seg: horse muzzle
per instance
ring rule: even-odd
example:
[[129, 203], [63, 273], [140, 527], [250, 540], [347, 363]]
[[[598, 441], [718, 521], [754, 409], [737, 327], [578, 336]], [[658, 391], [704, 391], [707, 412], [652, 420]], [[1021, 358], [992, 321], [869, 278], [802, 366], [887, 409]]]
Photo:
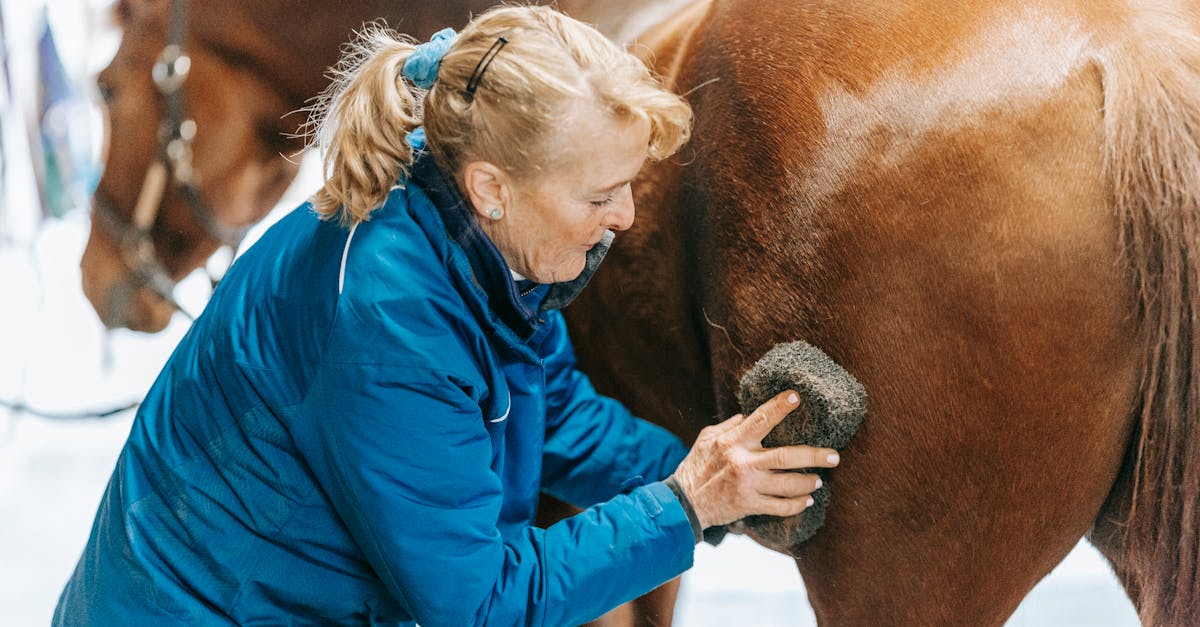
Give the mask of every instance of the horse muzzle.
[[114, 251], [104, 255], [93, 232], [80, 263], [82, 288], [85, 296], [106, 328], [111, 329], [126, 328], [140, 332], [153, 333], [164, 330], [176, 309], [173, 304], [163, 299], [151, 289], [146, 279], [138, 273], [131, 271], [119, 262], [119, 255]]

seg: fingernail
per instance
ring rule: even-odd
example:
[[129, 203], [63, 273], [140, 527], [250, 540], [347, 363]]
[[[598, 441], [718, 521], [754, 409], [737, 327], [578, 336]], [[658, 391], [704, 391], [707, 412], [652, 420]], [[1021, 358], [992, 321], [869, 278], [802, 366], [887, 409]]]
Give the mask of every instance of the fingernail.
[[799, 400], [798, 395], [794, 393], [790, 393], [787, 398], [787, 402], [790, 404], [797, 404]]
[[806, 507], [810, 507], [814, 504], [814, 500], [812, 497], [808, 497], [806, 501]]
[[837, 453], [833, 453], [828, 455], [827, 460], [830, 464], [835, 464], [839, 463], [840, 457]]
[[820, 489], [823, 484], [822, 480], [818, 477], [815, 482], [814, 490], [819, 489]]

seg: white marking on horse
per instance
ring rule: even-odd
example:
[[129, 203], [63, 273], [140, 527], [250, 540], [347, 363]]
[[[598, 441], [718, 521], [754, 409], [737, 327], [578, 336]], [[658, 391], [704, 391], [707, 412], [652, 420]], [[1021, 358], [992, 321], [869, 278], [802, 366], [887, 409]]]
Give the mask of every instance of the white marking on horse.
[[1001, 109], [1026, 106], [1030, 101], [1044, 100], [1065, 83], [1074, 71], [1089, 60], [1090, 36], [1077, 24], [1040, 11], [1028, 10], [1019, 15], [994, 21], [994, 26], [977, 37], [964, 41], [956, 53], [950, 53], [951, 62], [936, 72], [919, 74], [906, 63], [893, 68], [865, 94], [855, 95], [834, 84], [819, 101], [827, 134], [813, 161], [800, 178], [800, 195], [814, 202], [840, 192], [868, 157], [895, 166], [902, 164], [931, 132], [984, 124]]

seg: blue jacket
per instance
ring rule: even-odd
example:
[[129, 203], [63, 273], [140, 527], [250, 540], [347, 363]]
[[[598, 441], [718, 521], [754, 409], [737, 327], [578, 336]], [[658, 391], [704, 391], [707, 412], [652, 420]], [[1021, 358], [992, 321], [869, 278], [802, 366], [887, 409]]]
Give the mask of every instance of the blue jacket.
[[[307, 203], [279, 221], [236, 263], [159, 375], [138, 414], [101, 503], [88, 544], [58, 603], [54, 623], [71, 625], [274, 624], [568, 625], [582, 623], [676, 576], [692, 566], [693, 529], [678, 498], [663, 482], [685, 455], [683, 443], [663, 429], [634, 418], [618, 402], [598, 395], [578, 370], [561, 314], [545, 306], [566, 302], [577, 285], [527, 286], [520, 293], [503, 260], [429, 157], [420, 158], [410, 183], [393, 189], [381, 210], [352, 230], [318, 219]], [[532, 526], [538, 495], [543, 490], [588, 510], [545, 529]]]

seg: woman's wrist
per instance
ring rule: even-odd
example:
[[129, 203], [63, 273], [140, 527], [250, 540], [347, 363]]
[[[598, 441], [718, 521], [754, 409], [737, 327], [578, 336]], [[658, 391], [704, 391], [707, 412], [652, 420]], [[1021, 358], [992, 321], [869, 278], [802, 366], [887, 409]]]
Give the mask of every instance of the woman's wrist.
[[675, 476], [671, 475], [663, 481], [678, 498], [691, 525], [695, 543], [699, 543], [704, 539], [703, 532], [704, 530], [697, 514], [690, 500], [679, 484]]

